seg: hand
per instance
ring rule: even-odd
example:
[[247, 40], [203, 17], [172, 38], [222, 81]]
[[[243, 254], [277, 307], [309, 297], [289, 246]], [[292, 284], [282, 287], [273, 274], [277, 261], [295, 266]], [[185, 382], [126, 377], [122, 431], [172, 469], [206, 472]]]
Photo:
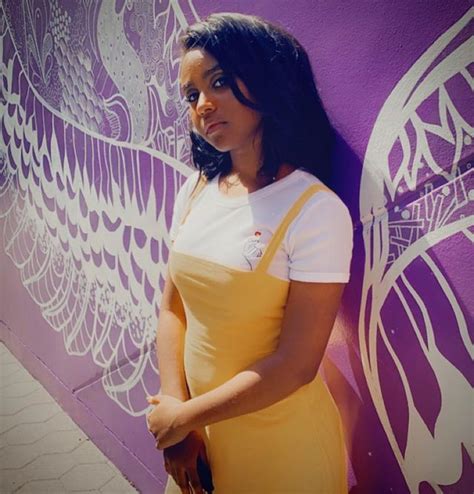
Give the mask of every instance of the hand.
[[156, 447], [159, 449], [164, 449], [180, 442], [187, 436], [191, 429], [184, 424], [178, 422], [178, 418], [183, 405], [182, 401], [174, 397], [168, 395], [158, 394], [158, 395], [147, 397], [147, 401], [151, 404], [157, 405], [153, 411], [147, 415], [147, 422], [149, 431], [153, 434], [156, 440]]
[[197, 469], [197, 461], [198, 457], [209, 467], [204, 441], [201, 434], [198, 431], [194, 430], [188, 434], [184, 440], [170, 447], [164, 449], [163, 454], [164, 455], [165, 469], [173, 478], [176, 483], [180, 488], [182, 493], [187, 494], [195, 493], [196, 494], [204, 494], [206, 491], [201, 483]]

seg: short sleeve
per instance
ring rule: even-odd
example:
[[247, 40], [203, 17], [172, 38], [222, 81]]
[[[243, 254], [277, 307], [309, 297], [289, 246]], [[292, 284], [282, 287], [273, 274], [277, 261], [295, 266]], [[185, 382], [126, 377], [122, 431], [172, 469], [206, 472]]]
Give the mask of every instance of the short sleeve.
[[337, 195], [331, 192], [321, 191], [310, 198], [301, 211], [289, 227], [286, 238], [287, 250], [289, 258], [289, 276], [290, 280], [313, 282], [338, 282], [345, 283], [349, 281], [353, 246], [353, 225], [348, 208]]
[[196, 171], [189, 176], [183, 184], [179, 190], [176, 196], [175, 201], [173, 208], [172, 224], [169, 233], [171, 242], [174, 242], [183, 218], [188, 202], [191, 193], [197, 181], [200, 173]]

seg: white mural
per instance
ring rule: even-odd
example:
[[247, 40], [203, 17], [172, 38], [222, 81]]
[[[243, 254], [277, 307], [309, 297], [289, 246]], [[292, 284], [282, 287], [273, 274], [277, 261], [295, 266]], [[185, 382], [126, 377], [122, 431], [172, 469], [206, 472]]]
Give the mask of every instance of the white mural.
[[[156, 387], [147, 390], [143, 377], [148, 367], [157, 375], [154, 347], [157, 308], [160, 301], [169, 242], [168, 234], [173, 199], [182, 181], [192, 171], [184, 163], [188, 162], [186, 107], [179, 94], [177, 82], [178, 47], [177, 38], [188, 23], [177, 1], [160, 3], [160, 12], [154, 11], [156, 3], [148, 1], [128, 2], [117, 11], [115, 2], [79, 2], [76, 14], [85, 22], [98, 16], [98, 30], [91, 32], [77, 32], [79, 22], [60, 8], [57, 1], [49, 3], [30, 0], [20, 3], [21, 14], [32, 30], [21, 47], [11, 32], [8, 13], [2, 4], [1, 44], [2, 78], [0, 157], [0, 215], [6, 252], [20, 272], [22, 282], [52, 328], [63, 335], [65, 349], [70, 356], [91, 355], [95, 364], [103, 370], [102, 382], [107, 395], [131, 416], [143, 415], [148, 406], [143, 397], [156, 391]], [[124, 35], [127, 22], [155, 39], [152, 56], [143, 52], [149, 38], [134, 50]], [[3, 51], [6, 37], [11, 37], [17, 53], [9, 59]], [[98, 90], [98, 81], [112, 88], [113, 96], [105, 97]], [[55, 94], [52, 74], [55, 66], [60, 86]], [[124, 76], [124, 59], [129, 65]]]
[[[365, 254], [365, 265], [359, 323], [359, 336], [362, 365], [376, 409], [411, 492], [417, 493], [420, 482], [427, 481], [436, 493], [442, 493], [441, 485], [451, 485], [460, 478], [463, 464], [462, 448], [466, 448], [474, 461], [472, 416], [474, 401], [468, 377], [440, 348], [431, 311], [430, 286], [437, 285], [444, 295], [446, 311], [452, 311], [454, 323], [442, 330], [448, 333], [458, 333], [470, 358], [474, 357], [473, 344], [468, 331], [469, 315], [464, 312], [442, 266], [438, 263], [433, 251], [437, 244], [458, 234], [466, 236], [472, 249], [474, 219], [472, 215], [472, 202], [474, 198], [473, 161], [462, 162], [462, 156], [472, 156], [474, 129], [462, 115], [468, 108], [456, 106], [455, 89], [465, 84], [473, 91], [474, 79], [467, 67], [474, 62], [474, 41], [472, 33], [464, 40], [460, 35], [472, 26], [474, 9], [470, 9], [460, 20], [434, 42], [398, 83], [386, 101], [376, 121], [365, 156], [360, 191], [360, 206]], [[433, 373], [440, 397], [439, 411], [430, 423], [420, 410], [410, 372], [424, 359]], [[395, 327], [394, 314], [401, 309], [405, 314], [409, 332], [413, 334], [419, 347], [413, 351], [397, 344], [398, 333], [408, 329]], [[391, 362], [403, 391], [398, 394], [391, 390], [383, 371], [388, 362], [381, 358], [382, 352]], [[423, 280], [421, 271], [414, 277], [407, 273], [416, 260], [424, 262], [431, 276]], [[402, 428], [389, 408], [392, 400], [397, 400], [397, 409], [406, 409], [407, 419]], [[423, 120], [423, 105], [435, 105], [432, 114], [439, 114], [439, 124]], [[436, 146], [446, 151], [438, 161], [430, 144], [433, 136], [437, 136]], [[471, 110], [474, 104], [474, 98], [470, 92]], [[410, 354], [408, 362], [404, 352]]]

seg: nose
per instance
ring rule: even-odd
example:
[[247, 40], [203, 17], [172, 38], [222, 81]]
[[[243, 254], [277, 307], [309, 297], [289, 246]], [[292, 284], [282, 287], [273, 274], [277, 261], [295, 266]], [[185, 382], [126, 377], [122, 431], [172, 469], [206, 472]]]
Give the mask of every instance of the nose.
[[196, 110], [199, 115], [203, 115], [214, 110], [215, 108], [215, 104], [214, 100], [210, 99], [203, 91], [199, 95], [196, 106]]

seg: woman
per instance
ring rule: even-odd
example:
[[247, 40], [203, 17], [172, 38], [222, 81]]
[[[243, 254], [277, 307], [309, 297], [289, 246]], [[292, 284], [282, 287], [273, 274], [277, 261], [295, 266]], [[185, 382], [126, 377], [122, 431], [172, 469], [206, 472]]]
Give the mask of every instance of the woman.
[[191, 175], [178, 193], [171, 232], [173, 243], [157, 332], [157, 350], [161, 382], [160, 394], [147, 399], [156, 406], [147, 418], [150, 432], [156, 437], [157, 448], [164, 449], [165, 467], [169, 475], [166, 493], [204, 492], [203, 466], [209, 466], [216, 493], [347, 493], [344, 444], [338, 411], [318, 372], [349, 272], [352, 249], [352, 223], [347, 209], [340, 199], [321, 182], [328, 177], [330, 128], [319, 99], [307, 54], [291, 35], [257, 17], [234, 14], [217, 14], [189, 28], [182, 39], [183, 53], [180, 74], [181, 89], [189, 105], [193, 159], [199, 171]]

